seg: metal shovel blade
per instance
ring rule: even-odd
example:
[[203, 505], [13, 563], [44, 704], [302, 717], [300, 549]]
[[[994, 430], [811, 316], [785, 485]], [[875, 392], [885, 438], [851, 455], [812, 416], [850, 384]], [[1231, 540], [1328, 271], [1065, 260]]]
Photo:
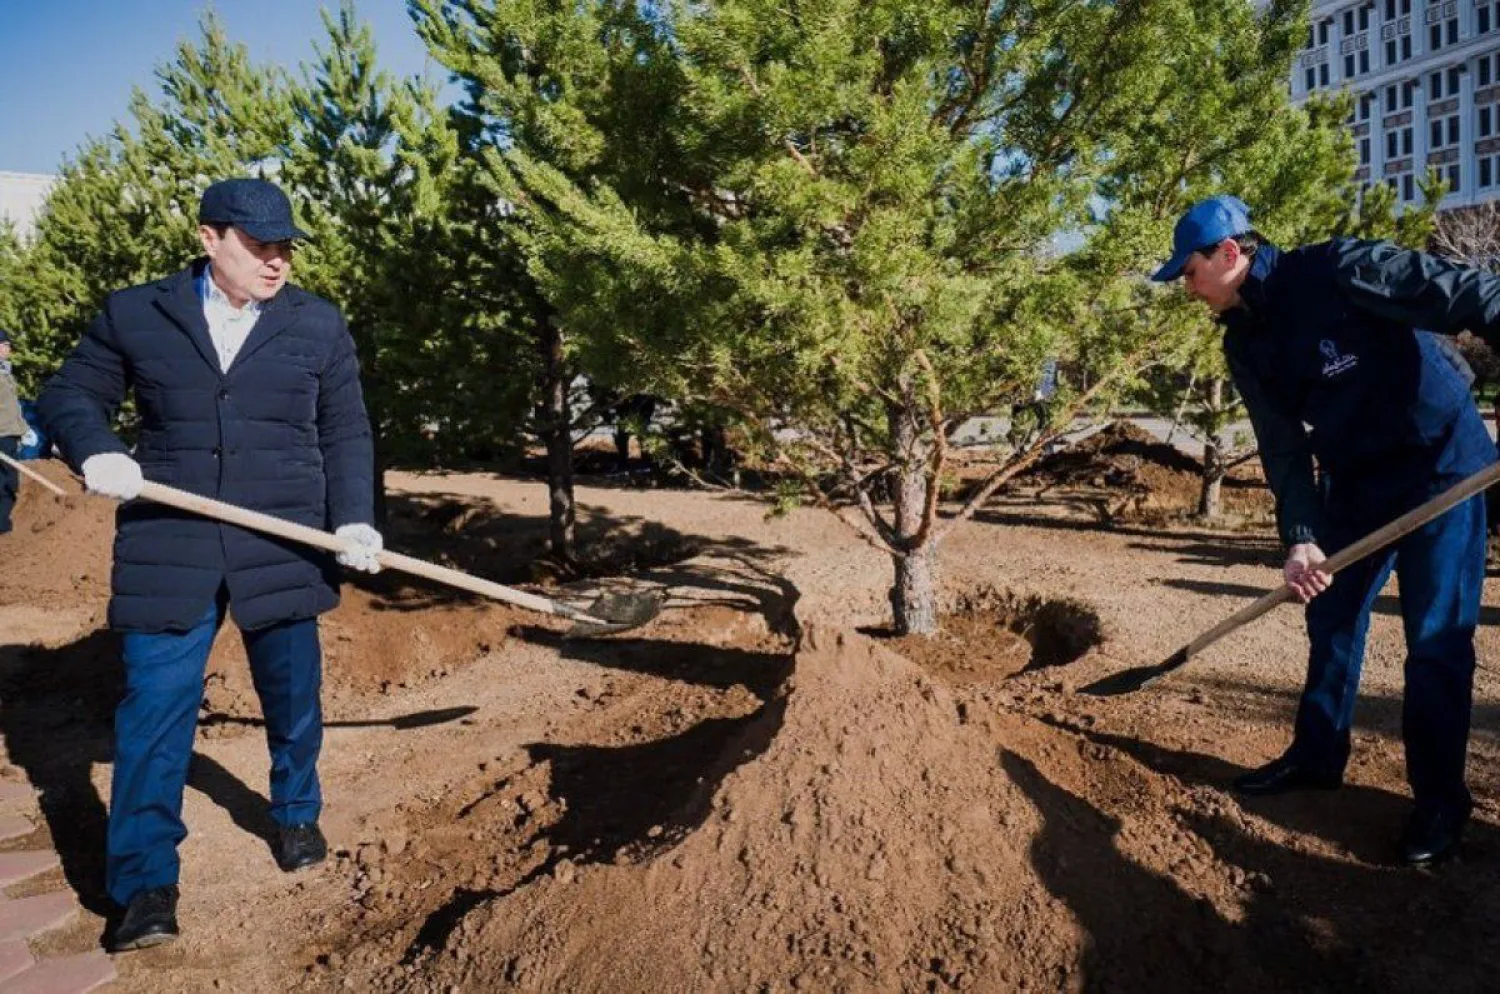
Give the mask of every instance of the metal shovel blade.
[[1112, 674], [1079, 689], [1078, 693], [1093, 696], [1106, 697], [1119, 696], [1135, 692], [1155, 682], [1167, 674], [1185, 665], [1188, 660], [1188, 654], [1185, 648], [1177, 651], [1165, 661], [1159, 664], [1136, 667]]
[[578, 621], [564, 633], [564, 638], [590, 637], [633, 629], [645, 625], [656, 617], [661, 611], [665, 601], [664, 595], [658, 591], [613, 593], [602, 595], [585, 609], [586, 613], [599, 621]]

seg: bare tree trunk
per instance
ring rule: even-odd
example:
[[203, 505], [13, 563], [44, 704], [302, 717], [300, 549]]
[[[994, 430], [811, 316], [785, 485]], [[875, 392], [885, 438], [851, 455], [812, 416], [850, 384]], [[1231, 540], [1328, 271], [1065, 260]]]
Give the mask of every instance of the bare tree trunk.
[[351, 329], [359, 355], [361, 395], [366, 408], [366, 415], [371, 431], [373, 461], [372, 472], [372, 504], [375, 521], [370, 524], [383, 533], [387, 528], [388, 512], [385, 474], [388, 467], [382, 381], [375, 359], [377, 352], [376, 345], [364, 334], [362, 324], [358, 330]]
[[894, 555], [895, 581], [890, 592], [895, 631], [899, 634], [931, 635], [938, 631], [936, 591], [937, 572], [935, 550], [930, 541], [919, 550], [905, 555]]
[[[1226, 453], [1219, 443], [1217, 435], [1210, 433], [1204, 449], [1202, 481], [1197, 516], [1209, 520], [1215, 520], [1220, 516], [1222, 508], [1221, 497], [1222, 482], [1227, 473]], [[1208, 403], [1211, 413], [1222, 410], [1224, 381], [1217, 378], [1210, 383]]]
[[916, 546], [926, 510], [928, 458], [927, 445], [920, 438], [913, 411], [892, 406], [888, 411], [897, 451], [907, 455], [899, 467], [894, 496], [894, 524], [897, 549], [893, 555], [895, 578], [890, 594], [895, 630], [900, 634], [932, 635], [938, 630], [936, 589], [937, 571], [935, 548], [929, 534]]
[[549, 549], [553, 557], [564, 564], [574, 562], [576, 509], [573, 479], [571, 426], [568, 399], [568, 379], [563, 356], [563, 335], [554, 315], [544, 313], [539, 323], [539, 345], [543, 364], [542, 415], [540, 419], [547, 454], [549, 497]]

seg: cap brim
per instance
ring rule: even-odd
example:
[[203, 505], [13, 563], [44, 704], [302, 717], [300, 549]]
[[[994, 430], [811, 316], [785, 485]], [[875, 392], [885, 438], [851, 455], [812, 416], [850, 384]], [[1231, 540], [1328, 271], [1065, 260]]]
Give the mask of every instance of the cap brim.
[[1193, 253], [1190, 252], [1175, 254], [1152, 276], [1152, 280], [1158, 282], [1169, 282], [1175, 280], [1181, 275], [1189, 256]]
[[252, 223], [238, 223], [233, 225], [260, 242], [267, 243], [275, 243], [291, 241], [305, 241], [310, 240], [310, 235], [293, 225], [287, 225]]

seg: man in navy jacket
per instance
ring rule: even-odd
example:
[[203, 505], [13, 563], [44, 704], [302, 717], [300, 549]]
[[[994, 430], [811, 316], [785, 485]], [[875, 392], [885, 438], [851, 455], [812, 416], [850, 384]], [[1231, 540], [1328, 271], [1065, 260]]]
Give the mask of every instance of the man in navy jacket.
[[[199, 234], [206, 256], [171, 278], [115, 292], [38, 402], [43, 424], [92, 492], [120, 499], [108, 621], [122, 634], [126, 693], [117, 710], [106, 867], [107, 891], [126, 910], [111, 936], [114, 951], [155, 945], [175, 937], [181, 807], [209, 650], [227, 614], [241, 629], [268, 733], [275, 860], [288, 873], [325, 859], [327, 845], [317, 825], [322, 803], [316, 768], [321, 743], [319, 615], [338, 603], [337, 567], [322, 553], [135, 498], [148, 479], [336, 533], [346, 541], [338, 563], [375, 572], [383, 540], [373, 527], [373, 455], [353, 342], [337, 308], [287, 282], [295, 239], [301, 239], [284, 192], [263, 180], [235, 179], [213, 184], [201, 197]], [[140, 427], [133, 451], [111, 431], [114, 415], [132, 390]]]
[[1183, 278], [1188, 292], [1207, 304], [1223, 324], [1227, 363], [1254, 429], [1285, 545], [1284, 579], [1306, 606], [1310, 659], [1291, 746], [1282, 757], [1236, 780], [1238, 790], [1255, 795], [1340, 786], [1350, 750], [1350, 733], [1371, 608], [1393, 567], [1398, 575], [1407, 649], [1403, 730], [1414, 809], [1398, 848], [1400, 860], [1417, 866], [1453, 855], [1473, 805], [1464, 778], [1475, 660], [1473, 643], [1485, 570], [1484, 499], [1477, 495], [1396, 543], [1331, 577], [1317, 567], [1331, 554], [1495, 461], [1497, 455], [1465, 383], [1434, 332], [1452, 336], [1467, 327], [1492, 342], [1500, 325], [1500, 278], [1389, 244], [1343, 238], [1282, 252], [1254, 232], [1246, 205], [1225, 195], [1194, 205], [1175, 227], [1173, 256], [1153, 277], [1160, 282]]

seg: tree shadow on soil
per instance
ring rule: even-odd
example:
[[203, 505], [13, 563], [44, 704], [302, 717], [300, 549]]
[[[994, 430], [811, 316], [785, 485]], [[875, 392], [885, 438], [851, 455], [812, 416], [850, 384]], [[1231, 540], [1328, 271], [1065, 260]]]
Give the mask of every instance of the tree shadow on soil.
[[[38, 791], [40, 807], [67, 882], [85, 909], [109, 920], [119, 913], [103, 886], [108, 808], [92, 778], [94, 765], [113, 763], [113, 715], [124, 689], [118, 635], [100, 629], [61, 647], [0, 646], [0, 731], [8, 756]], [[269, 845], [275, 834], [267, 799], [213, 759], [199, 752], [193, 753], [187, 783], [229, 814], [235, 825]]]
[[[1239, 915], [1228, 919], [1209, 901], [1186, 891], [1173, 879], [1127, 858], [1115, 844], [1122, 822], [1049, 780], [1027, 759], [1003, 751], [1001, 765], [1042, 814], [1043, 825], [1032, 845], [1032, 864], [1047, 887], [1068, 906], [1088, 936], [1081, 957], [1081, 990], [1088, 991], [1446, 990], [1475, 991], [1491, 989], [1500, 949], [1493, 939], [1492, 914], [1500, 908], [1500, 878], [1493, 858], [1500, 836], [1491, 825], [1475, 824], [1467, 841], [1465, 862], [1428, 872], [1361, 864], [1293, 848], [1256, 836], [1227, 817], [1190, 810], [1177, 812], [1183, 826], [1203, 841], [1238, 885]], [[1376, 790], [1340, 791], [1337, 816], [1351, 822], [1371, 810], [1400, 806], [1400, 800]]]
[[[393, 494], [388, 497], [387, 547], [509, 586], [559, 578], [547, 550], [549, 527], [548, 516], [509, 513], [491, 500], [452, 494]], [[576, 534], [580, 561], [562, 576], [582, 580], [616, 577], [653, 578], [663, 570], [699, 556], [726, 556], [752, 562], [790, 553], [785, 547], [766, 548], [743, 538], [694, 536], [645, 518], [615, 514], [602, 507], [580, 504]], [[388, 570], [374, 576], [353, 576], [354, 584], [378, 596], [377, 609], [415, 611], [438, 605], [477, 599], [475, 595]]]
[[[1198, 680], [1196, 686], [1229, 699], [1236, 719], [1249, 722], [1262, 721], [1283, 725], [1290, 732], [1300, 695], [1300, 688], [1274, 687], [1224, 679]], [[1377, 735], [1399, 744], [1401, 740], [1403, 700], [1398, 696], [1361, 691], [1356, 699], [1355, 735]], [[1471, 736], [1500, 739], [1500, 703], [1490, 700], [1476, 700], [1471, 707]]]
[[[1158, 581], [1161, 585], [1174, 589], [1213, 596], [1232, 597], [1254, 600], [1270, 592], [1271, 587], [1262, 588], [1250, 585], [1216, 581], [1206, 581], [1186, 579], [1166, 579]], [[1399, 598], [1392, 594], [1383, 594], [1378, 596], [1373, 607], [1373, 613], [1401, 617]], [[1483, 605], [1480, 610], [1479, 621], [1481, 625], [1500, 625], [1500, 607], [1492, 605]]]
[[1283, 551], [1275, 535], [1268, 531], [1234, 532], [1174, 525], [1159, 527], [1060, 518], [1010, 507], [989, 507], [975, 514], [974, 521], [997, 525], [1018, 525], [1045, 530], [1097, 533], [1138, 537], [1152, 541], [1131, 544], [1127, 547], [1178, 554], [1183, 563], [1214, 565], [1261, 565], [1279, 567], [1284, 559]]
[[[1235, 796], [1236, 803], [1244, 810], [1295, 833], [1315, 837], [1372, 866], [1391, 865], [1396, 841], [1412, 808], [1410, 798], [1377, 788], [1347, 783], [1336, 791], [1312, 791], [1257, 798]], [[1251, 770], [1210, 754], [1164, 747], [1135, 737], [1098, 731], [1055, 717], [1041, 717], [1042, 722], [1102, 746], [1122, 752], [1149, 769], [1189, 784], [1229, 792], [1234, 778]], [[1495, 830], [1475, 821], [1465, 839], [1465, 854], [1493, 857], [1500, 839]], [[1361, 699], [1361, 704], [1395, 709], [1398, 741], [1400, 701]], [[1500, 877], [1500, 864], [1494, 868]]]

